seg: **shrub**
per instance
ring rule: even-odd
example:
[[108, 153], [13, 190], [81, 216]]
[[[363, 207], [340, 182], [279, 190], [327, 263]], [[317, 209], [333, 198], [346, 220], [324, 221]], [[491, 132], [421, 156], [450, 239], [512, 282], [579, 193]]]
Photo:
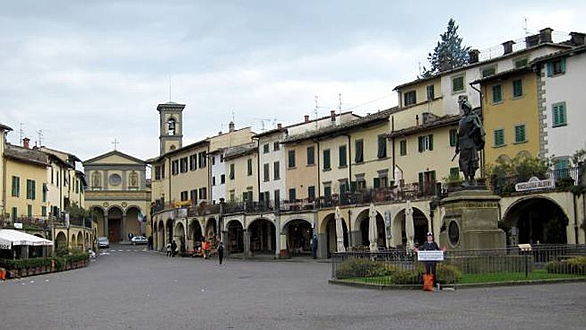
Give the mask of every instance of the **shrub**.
[[352, 258], [341, 263], [337, 269], [336, 273], [336, 277], [342, 279], [342, 278], [361, 277], [368, 277], [387, 276], [393, 274], [398, 268], [394, 266], [384, 264], [380, 262], [367, 259]]
[[546, 264], [546, 269], [548, 273], [554, 273], [559, 274], [563, 273], [572, 274], [586, 274], [586, 256], [582, 256], [578, 257], [575, 257], [564, 260], [558, 261], [551, 261]]
[[440, 263], [437, 267], [437, 275], [438, 279], [441, 284], [456, 283], [460, 281], [462, 277], [462, 271], [456, 267], [456, 266], [444, 263]]
[[406, 270], [398, 269], [392, 276], [391, 282], [395, 284], [418, 284], [422, 283], [422, 271], [418, 269], [412, 270]]

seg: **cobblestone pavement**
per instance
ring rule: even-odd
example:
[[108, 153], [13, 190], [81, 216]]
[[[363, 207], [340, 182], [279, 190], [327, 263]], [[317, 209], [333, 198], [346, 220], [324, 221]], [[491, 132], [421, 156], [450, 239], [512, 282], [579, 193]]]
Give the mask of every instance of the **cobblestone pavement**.
[[82, 328], [105, 329], [354, 329], [424, 329], [467, 329], [471, 328], [488, 329], [522, 328], [527, 329], [583, 329], [586, 322], [586, 284], [580, 283], [532, 286], [471, 289], [428, 293], [420, 291], [382, 291], [329, 285], [330, 264], [311, 261], [301, 262], [267, 262], [231, 260], [220, 266], [213, 260], [182, 258], [168, 258], [163, 255], [148, 251], [144, 251], [144, 247], [114, 246], [85, 269], [0, 282], [0, 329], [78, 329]]

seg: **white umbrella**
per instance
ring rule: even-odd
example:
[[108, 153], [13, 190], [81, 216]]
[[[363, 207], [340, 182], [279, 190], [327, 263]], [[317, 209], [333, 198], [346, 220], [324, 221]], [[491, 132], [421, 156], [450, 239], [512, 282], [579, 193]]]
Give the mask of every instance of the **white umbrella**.
[[337, 252], [345, 252], [344, 239], [343, 234], [344, 236], [342, 220], [339, 207], [336, 207], [335, 212], [336, 229], [337, 247]]
[[370, 204], [369, 217], [369, 231], [370, 251], [373, 252], [377, 252], [378, 250], [378, 243], [377, 245], [378, 233], [376, 219], [376, 214], [377, 214], [373, 203]]
[[407, 246], [410, 251], [414, 248], [414, 229], [413, 214], [413, 210], [410, 201], [407, 201], [407, 206], [405, 212], [405, 227], [407, 238]]

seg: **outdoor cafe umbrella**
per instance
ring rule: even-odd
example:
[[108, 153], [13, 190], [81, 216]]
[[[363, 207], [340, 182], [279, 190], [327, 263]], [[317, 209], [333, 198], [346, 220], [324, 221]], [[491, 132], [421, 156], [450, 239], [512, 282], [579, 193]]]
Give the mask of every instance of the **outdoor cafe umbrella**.
[[413, 209], [411, 205], [410, 201], [407, 201], [407, 206], [405, 212], [405, 227], [407, 238], [407, 248], [411, 251], [414, 247], [414, 230], [413, 213]]
[[344, 240], [344, 236], [342, 220], [339, 207], [336, 207], [335, 211], [336, 231], [337, 248], [337, 252], [345, 252]]
[[378, 250], [377, 238], [378, 230], [376, 220], [376, 214], [377, 214], [373, 203], [370, 204], [369, 215], [369, 231], [370, 251], [373, 252], [377, 252]]

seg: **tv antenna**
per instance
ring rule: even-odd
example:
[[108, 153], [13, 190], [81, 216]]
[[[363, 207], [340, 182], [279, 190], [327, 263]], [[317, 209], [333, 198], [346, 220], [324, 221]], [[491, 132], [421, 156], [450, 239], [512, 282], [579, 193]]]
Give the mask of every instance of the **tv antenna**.
[[40, 148], [42, 145], [43, 137], [43, 133], [42, 129], [41, 129], [37, 131], [38, 139], [38, 143]]
[[339, 100], [339, 105], [338, 107], [339, 113], [341, 116], [342, 110], [342, 95], [340, 92], [338, 96]]
[[316, 130], [318, 127], [318, 108], [319, 110], [318, 101], [318, 96], [315, 96], [315, 112], [316, 126]]
[[24, 131], [23, 129], [24, 125], [23, 123], [19, 123], [19, 143], [21, 143], [24, 137]]
[[524, 31], [526, 36], [529, 35], [527, 24], [527, 17], [524, 17], [524, 21], [523, 28]]

